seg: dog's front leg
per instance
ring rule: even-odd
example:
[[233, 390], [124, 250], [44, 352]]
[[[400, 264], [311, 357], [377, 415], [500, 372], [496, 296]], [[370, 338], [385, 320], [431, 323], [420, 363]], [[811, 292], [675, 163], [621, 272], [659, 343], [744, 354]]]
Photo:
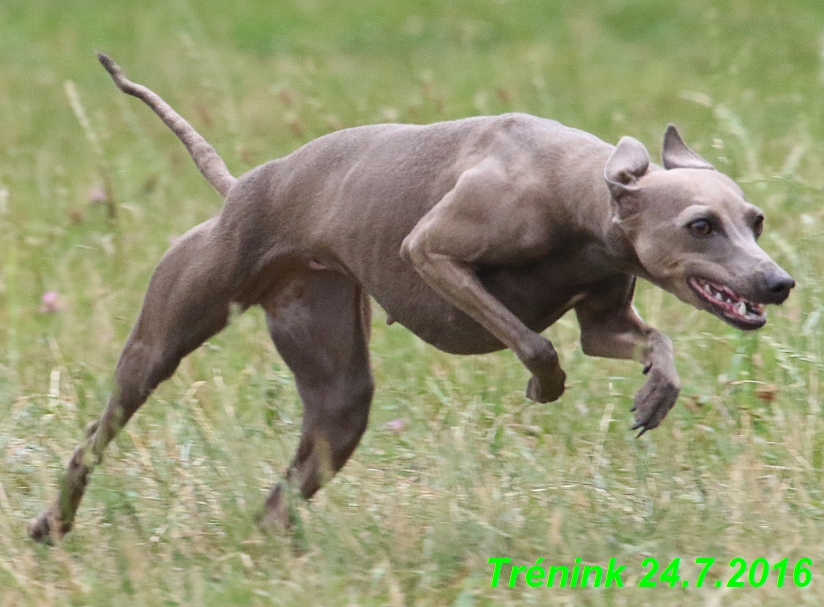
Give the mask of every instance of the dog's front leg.
[[680, 381], [675, 366], [671, 341], [663, 334], [644, 323], [631, 304], [632, 290], [631, 284], [619, 306], [609, 306], [604, 298], [588, 298], [575, 308], [581, 330], [581, 342], [584, 353], [591, 356], [636, 360], [642, 364], [648, 379], [635, 398], [633, 410], [636, 422], [632, 429], [642, 429], [638, 436], [659, 425], [676, 402], [680, 389]]
[[430, 254], [425, 251], [414, 252], [411, 256], [416, 269], [432, 287], [482, 325], [502, 343], [513, 351], [532, 374], [527, 387], [526, 396], [535, 402], [549, 402], [557, 400], [564, 391], [565, 374], [560, 366], [557, 354], [551, 342], [528, 328], [502, 304], [484, 289], [469, 266], [457, 260], [442, 256]]
[[550, 402], [558, 399], [564, 391], [565, 374], [560, 366], [555, 348], [548, 340], [533, 331], [484, 288], [473, 270], [473, 264], [499, 264], [528, 260], [539, 247], [535, 236], [525, 237], [536, 232], [534, 228], [543, 218], [538, 216], [540, 207], [524, 205], [516, 208], [520, 194], [516, 180], [509, 177], [494, 160], [489, 160], [463, 174], [454, 188], [425, 215], [402, 243], [401, 254], [433, 289], [480, 324], [505, 346], [513, 351], [532, 374], [527, 389], [527, 397], [538, 402]]

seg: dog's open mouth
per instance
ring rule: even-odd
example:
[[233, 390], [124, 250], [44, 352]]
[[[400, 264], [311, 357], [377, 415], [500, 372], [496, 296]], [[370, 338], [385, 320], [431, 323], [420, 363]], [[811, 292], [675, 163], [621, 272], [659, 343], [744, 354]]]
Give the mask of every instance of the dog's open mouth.
[[766, 323], [766, 317], [763, 305], [746, 299], [728, 287], [703, 278], [690, 277], [687, 282], [697, 294], [710, 305], [709, 309], [737, 328], [745, 330], [758, 329]]

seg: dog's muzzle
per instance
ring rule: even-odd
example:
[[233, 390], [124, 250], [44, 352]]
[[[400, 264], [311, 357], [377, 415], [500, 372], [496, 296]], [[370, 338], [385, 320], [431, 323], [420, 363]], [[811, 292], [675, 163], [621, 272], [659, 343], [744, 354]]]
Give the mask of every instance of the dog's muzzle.
[[688, 278], [688, 284], [704, 303], [703, 307], [737, 328], [744, 330], [753, 330], [761, 328], [766, 322], [765, 304], [779, 304], [786, 300], [796, 281], [782, 270], [766, 276], [746, 297], [729, 286], [706, 278], [695, 276]]

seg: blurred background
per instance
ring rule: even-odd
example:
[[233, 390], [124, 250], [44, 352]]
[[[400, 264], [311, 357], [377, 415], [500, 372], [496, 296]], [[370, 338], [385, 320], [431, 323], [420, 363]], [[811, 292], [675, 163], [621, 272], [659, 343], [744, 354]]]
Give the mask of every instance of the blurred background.
[[[822, 484], [824, 437], [820, 401], [824, 254], [824, 7], [819, 0], [611, 0], [333, 1], [95, 0], [2, 0], [0, 12], [0, 607], [23, 605], [714, 605], [818, 605], [824, 601], [824, 569], [814, 566], [810, 585], [776, 587], [775, 573], [760, 587], [728, 588], [731, 558], [824, 562]], [[255, 530], [253, 516], [290, 459], [298, 439], [301, 409], [290, 375], [269, 342], [262, 313], [252, 309], [186, 360], [115, 441], [93, 479], [72, 534], [57, 548], [34, 546], [25, 536], [25, 522], [55, 495], [57, 480], [83, 429], [103, 410], [118, 353], [136, 317], [151, 271], [175, 237], [220, 211], [222, 202], [192, 164], [184, 148], [145, 106], [117, 91], [93, 53], [107, 51], [133, 79], [157, 91], [218, 149], [235, 175], [336, 129], [377, 122], [427, 123], [473, 115], [521, 111], [559, 120], [615, 144], [623, 134], [641, 139], [656, 160], [667, 123], [675, 123], [690, 146], [734, 179], [768, 216], [761, 244], [800, 283], [785, 306], [771, 310], [766, 329], [745, 335], [643, 283], [635, 299], [642, 316], [672, 337], [685, 389], [663, 426], [635, 441], [630, 431], [632, 395], [644, 382], [638, 365], [583, 357], [574, 318], [566, 317], [549, 330], [568, 375], [568, 391], [559, 402], [541, 406], [523, 397], [528, 374], [510, 352], [464, 359], [439, 353], [375, 310], [372, 350], [377, 385], [370, 429], [347, 467], [310, 505], [301, 507], [301, 525], [294, 536], [266, 537]], [[490, 557], [511, 557], [514, 565], [586, 563], [605, 566], [611, 557], [627, 567], [623, 583], [637, 587], [643, 558], [682, 559], [681, 578], [696, 580], [695, 558], [718, 558], [704, 588], [606, 589], [490, 588]]]

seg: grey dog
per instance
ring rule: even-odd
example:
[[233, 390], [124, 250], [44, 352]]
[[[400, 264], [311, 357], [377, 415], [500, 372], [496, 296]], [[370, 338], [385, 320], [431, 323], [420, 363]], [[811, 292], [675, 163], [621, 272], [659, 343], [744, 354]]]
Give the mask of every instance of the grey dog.
[[159, 383], [172, 375], [182, 358], [227, 326], [232, 307], [263, 306], [274, 345], [294, 375], [304, 409], [302, 436], [285, 480], [273, 488], [263, 512], [264, 522], [289, 524], [286, 487], [294, 487], [307, 499], [347, 462], [365, 430], [374, 389], [369, 357], [370, 295], [386, 310], [390, 322], [398, 322], [435, 347], [454, 354], [478, 354], [509, 348], [531, 373], [525, 394], [534, 401], [551, 402], [563, 395], [565, 376], [553, 345], [539, 333], [573, 308], [580, 326], [582, 350], [588, 355], [640, 361], [648, 378], [634, 400], [635, 427], [642, 433], [659, 425], [677, 399], [680, 387], [669, 338], [640, 320], [631, 302], [638, 276], [743, 330], [758, 329], [766, 322], [764, 305], [783, 303], [795, 283], [757, 244], [764, 213], [748, 202], [736, 184], [687, 147], [672, 125], [663, 140], [662, 167], [652, 165], [645, 146], [626, 136], [614, 147], [592, 135], [523, 113], [471, 118], [425, 126], [385, 124], [346, 129], [314, 140], [286, 157], [263, 164], [235, 180], [213, 148], [155, 93], [128, 80], [118, 66], [102, 53], [99, 58], [120, 89], [145, 101], [185, 144], [199, 170], [226, 199], [222, 213], [187, 232], [165, 255], [151, 278], [141, 313], [116, 366], [113, 393], [101, 418], [89, 426], [86, 440], [77, 448], [61, 481], [57, 501], [30, 523], [29, 533], [40, 542], [62, 537], [71, 527], [91, 471], [107, 445]]

